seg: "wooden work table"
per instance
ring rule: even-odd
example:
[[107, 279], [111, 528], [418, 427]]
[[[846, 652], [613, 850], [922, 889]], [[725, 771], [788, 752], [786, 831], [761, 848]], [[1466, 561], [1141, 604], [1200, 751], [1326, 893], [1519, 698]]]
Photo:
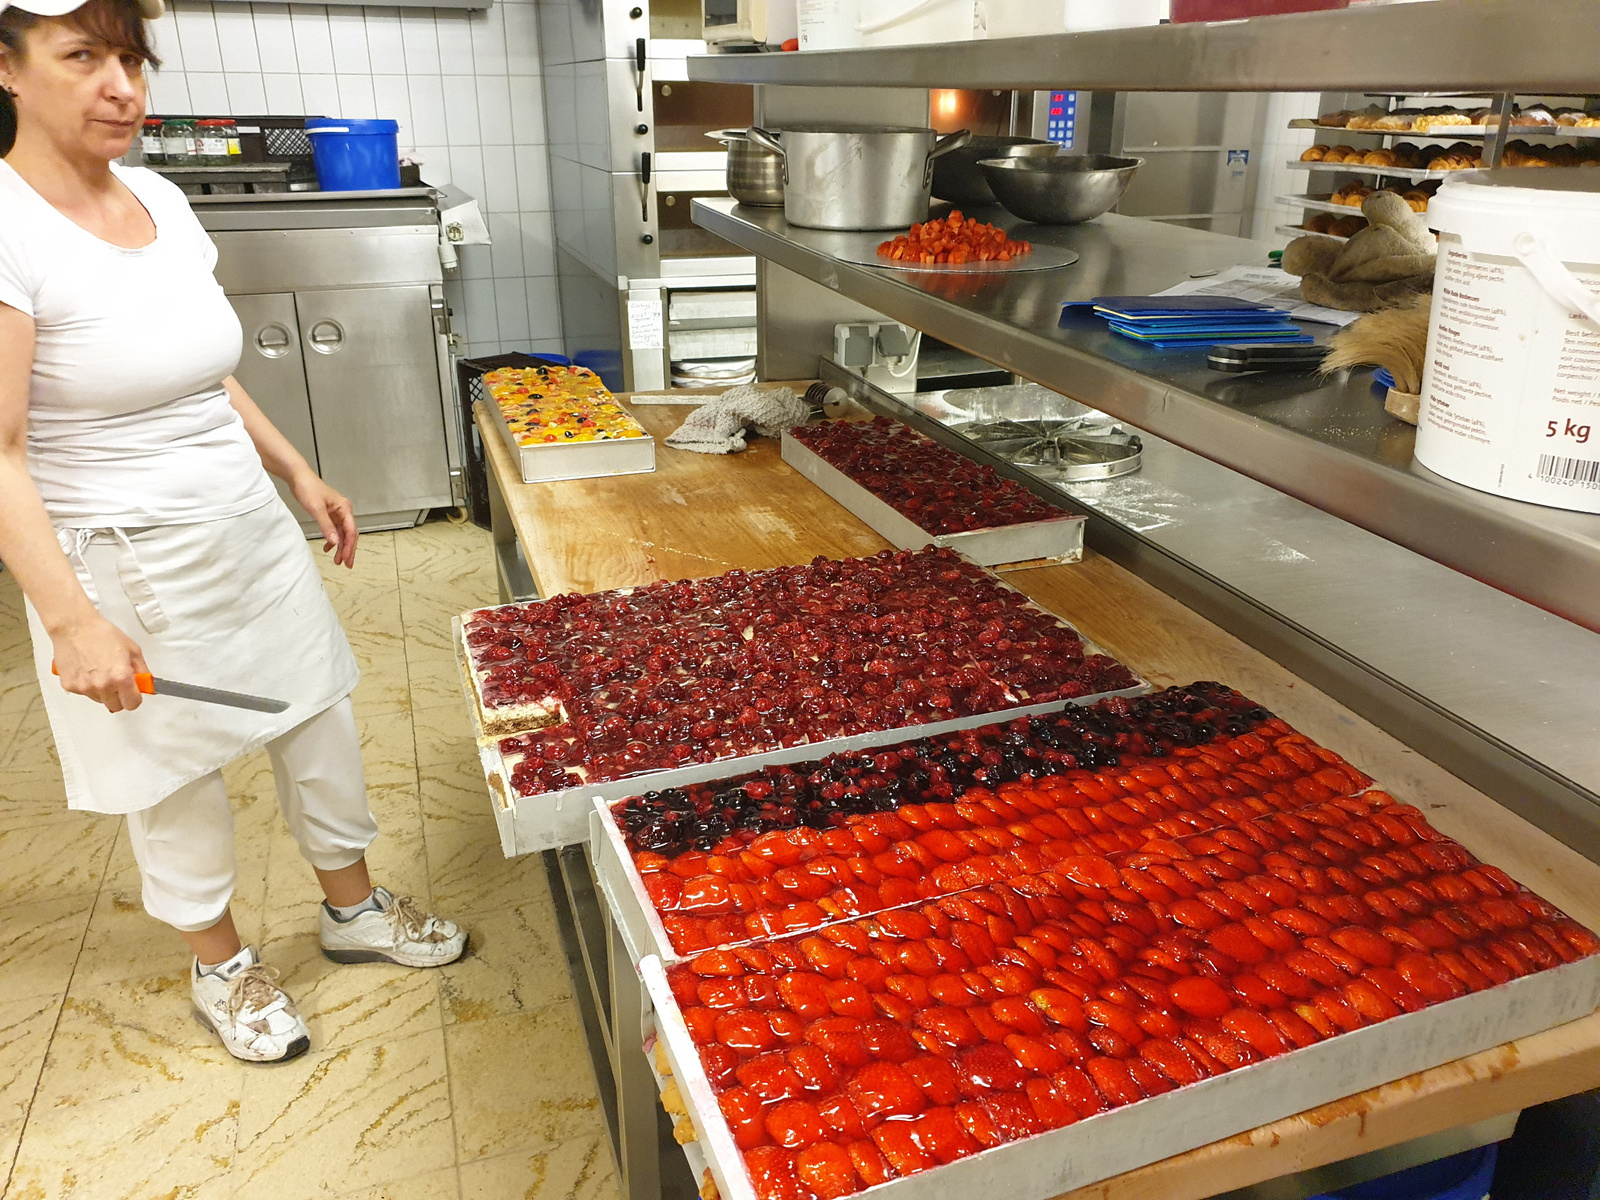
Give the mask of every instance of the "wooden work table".
[[[713, 456], [667, 449], [663, 441], [690, 409], [639, 403], [631, 411], [658, 440], [654, 474], [531, 485], [522, 484], [501, 436], [480, 410], [477, 418], [491, 470], [540, 595], [587, 592], [647, 582], [879, 552], [889, 544], [781, 460], [776, 440], [756, 438], [743, 455]], [[1009, 572], [1005, 578], [1160, 687], [1210, 678], [1234, 686], [1359, 766], [1397, 796], [1424, 809], [1436, 826], [1593, 928], [1600, 928], [1600, 868], [1422, 757], [1262, 654], [1105, 558], [1088, 551], [1082, 563]], [[1071, 1192], [1059, 1200], [1196, 1200], [1600, 1086], [1600, 1012], [1585, 1018]]]

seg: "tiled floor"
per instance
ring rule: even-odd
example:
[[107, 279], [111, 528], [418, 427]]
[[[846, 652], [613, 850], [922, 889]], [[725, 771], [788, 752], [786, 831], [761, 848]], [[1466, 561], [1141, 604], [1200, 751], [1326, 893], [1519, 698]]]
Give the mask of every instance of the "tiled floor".
[[20, 595], [10, 575], [0, 574], [0, 1179], [4, 1200], [510, 1200], [607, 1200], [617, 1194], [612, 1160], [540, 860], [502, 858], [448, 646], [451, 615], [496, 598], [488, 537], [478, 529], [441, 523], [363, 538], [355, 573], [323, 570], [364, 672], [355, 696], [373, 808], [384, 831], [370, 855], [377, 881], [418, 896], [469, 927], [474, 948], [463, 962], [435, 971], [330, 964], [316, 947], [316, 882], [281, 825], [264, 754], [234, 764], [227, 773], [238, 819], [239, 883], [234, 910], [244, 937], [257, 942], [305, 1013], [314, 1043], [309, 1054], [279, 1067], [236, 1063], [189, 1011], [186, 952], [177, 935], [142, 912], [137, 871], [119, 818], [68, 813], [29, 655]]

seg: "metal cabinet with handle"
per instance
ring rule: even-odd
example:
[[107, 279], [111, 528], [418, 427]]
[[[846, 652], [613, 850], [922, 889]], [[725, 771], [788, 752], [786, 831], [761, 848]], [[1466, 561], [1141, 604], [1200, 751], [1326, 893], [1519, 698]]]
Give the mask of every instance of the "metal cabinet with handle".
[[[197, 198], [196, 210], [219, 247], [217, 274], [244, 327], [245, 347], [237, 375], [242, 385], [330, 485], [350, 497], [361, 530], [415, 525], [432, 508], [461, 503], [459, 423], [453, 401], [434, 193], [421, 189], [400, 192]], [[296, 508], [309, 535], [315, 526]]]
[[[229, 297], [244, 329], [244, 350], [235, 376], [266, 416], [315, 469], [320, 470], [309, 394], [300, 343], [294, 295], [280, 293]], [[273, 480], [287, 503], [291, 500], [286, 484], [281, 480]]]
[[358, 511], [397, 510], [428, 507], [436, 495], [449, 490], [444, 426], [440, 418], [432, 310], [427, 286], [332, 290], [299, 293], [296, 298], [305, 345], [305, 372], [310, 392], [310, 410], [318, 436], [320, 469], [326, 479], [349, 496]]

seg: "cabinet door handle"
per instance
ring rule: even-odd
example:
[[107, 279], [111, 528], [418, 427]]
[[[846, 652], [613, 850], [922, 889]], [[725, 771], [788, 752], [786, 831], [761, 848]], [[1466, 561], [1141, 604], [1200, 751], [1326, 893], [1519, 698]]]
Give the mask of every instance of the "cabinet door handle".
[[317, 322], [312, 326], [308, 334], [308, 339], [313, 350], [323, 354], [333, 354], [341, 348], [345, 337], [344, 329], [335, 321], [326, 319]]
[[255, 344], [259, 353], [268, 358], [281, 358], [287, 354], [293, 342], [289, 332], [284, 326], [274, 323], [260, 328], [255, 337]]

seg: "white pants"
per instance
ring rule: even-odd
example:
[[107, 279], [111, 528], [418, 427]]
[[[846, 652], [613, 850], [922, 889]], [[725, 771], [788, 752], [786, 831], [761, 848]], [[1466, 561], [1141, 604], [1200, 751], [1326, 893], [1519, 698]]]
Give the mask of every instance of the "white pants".
[[[220, 771], [213, 771], [146, 809], [126, 814], [130, 842], [141, 872], [143, 902], [147, 913], [185, 933], [206, 929], [218, 922], [229, 904], [236, 880], [233, 815]], [[318, 870], [337, 870], [351, 865], [362, 857], [379, 832], [368, 807], [359, 739], [351, 702], [347, 697], [266, 744], [273, 769], [280, 809], [305, 859]]]

